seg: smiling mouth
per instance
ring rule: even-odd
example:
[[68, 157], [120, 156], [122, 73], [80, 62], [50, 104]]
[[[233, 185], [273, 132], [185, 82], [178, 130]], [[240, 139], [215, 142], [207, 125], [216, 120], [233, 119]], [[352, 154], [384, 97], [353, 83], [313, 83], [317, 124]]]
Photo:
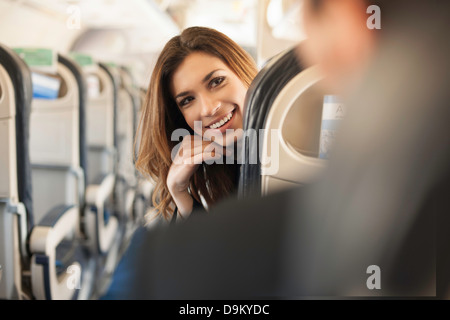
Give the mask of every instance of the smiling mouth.
[[227, 123], [233, 116], [235, 109], [232, 110], [232, 111], [223, 117], [223, 118], [209, 126], [206, 128], [217, 129], [218, 129]]

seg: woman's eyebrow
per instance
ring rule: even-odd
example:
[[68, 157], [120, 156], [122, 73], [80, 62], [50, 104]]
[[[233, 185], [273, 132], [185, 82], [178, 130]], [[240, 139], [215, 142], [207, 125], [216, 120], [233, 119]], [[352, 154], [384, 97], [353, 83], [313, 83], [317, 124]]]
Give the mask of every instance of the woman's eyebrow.
[[[210, 80], [213, 74], [217, 71], [223, 70], [221, 69], [217, 69], [215, 70], [214, 70], [209, 73], [203, 78], [202, 83], [204, 83]], [[181, 97], [189, 95], [191, 93], [188, 91], [184, 91], [175, 96], [175, 99], [177, 99]]]
[[214, 70], [209, 73], [203, 78], [202, 83], [204, 83], [208, 81], [209, 79], [210, 81], [210, 79], [215, 72], [220, 70], [222, 69], [217, 69], [215, 70]]
[[189, 91], [185, 91], [180, 93], [174, 98], [177, 99], [181, 97], [189, 95], [190, 92]]

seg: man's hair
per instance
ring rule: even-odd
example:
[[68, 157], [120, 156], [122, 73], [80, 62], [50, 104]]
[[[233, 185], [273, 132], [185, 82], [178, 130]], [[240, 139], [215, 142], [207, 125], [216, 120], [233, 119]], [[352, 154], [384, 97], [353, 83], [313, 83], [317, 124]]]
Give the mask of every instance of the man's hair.
[[[404, 3], [407, 1], [405, 0], [352, 0], [355, 1], [361, 1], [365, 2], [367, 7], [371, 5], [377, 5], [381, 10], [385, 9], [390, 11], [392, 8], [397, 7], [399, 3]], [[319, 11], [320, 11], [326, 1], [331, 1], [329, 0], [309, 0], [314, 11], [318, 12]], [[415, 0], [410, 0], [407, 2], [413, 2], [417, 0]], [[342, 0], [338, 0], [336, 1], [340, 1]]]

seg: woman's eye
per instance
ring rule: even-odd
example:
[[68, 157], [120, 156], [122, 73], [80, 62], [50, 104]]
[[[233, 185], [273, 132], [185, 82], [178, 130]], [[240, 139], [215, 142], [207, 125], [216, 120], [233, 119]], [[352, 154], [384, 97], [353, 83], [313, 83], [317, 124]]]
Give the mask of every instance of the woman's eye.
[[225, 77], [217, 77], [213, 79], [212, 79], [209, 84], [210, 89], [211, 88], [214, 88], [221, 84], [225, 79]]
[[187, 97], [183, 99], [179, 102], [179, 106], [182, 107], [190, 103], [194, 98], [192, 97]]

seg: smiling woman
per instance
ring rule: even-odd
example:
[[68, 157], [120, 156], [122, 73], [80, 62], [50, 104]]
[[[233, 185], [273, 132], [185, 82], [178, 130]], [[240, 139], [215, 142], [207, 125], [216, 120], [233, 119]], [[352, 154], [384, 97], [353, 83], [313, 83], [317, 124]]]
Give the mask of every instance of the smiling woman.
[[[193, 129], [196, 134], [203, 135], [207, 129], [216, 129], [223, 133], [228, 129], [242, 129], [242, 111], [243, 103], [248, 88], [235, 73], [220, 59], [214, 56], [201, 52], [191, 53], [183, 62], [174, 73], [172, 83], [172, 90], [175, 100], [189, 127]], [[201, 132], [196, 132], [194, 125], [195, 121], [202, 121]]]
[[[238, 164], [224, 164], [214, 163], [209, 165], [204, 162], [223, 157], [223, 149], [226, 145], [224, 137], [226, 129], [242, 129], [243, 109], [246, 92], [257, 72], [256, 64], [250, 56], [238, 45], [225, 35], [213, 29], [201, 27], [190, 27], [169, 41], [162, 51], [155, 65], [147, 93], [140, 122], [141, 140], [136, 163], [137, 168], [144, 174], [151, 177], [156, 183], [152, 201], [156, 209], [156, 215], [160, 215], [167, 220], [187, 217], [196, 207], [202, 207], [202, 197], [209, 207], [221, 199], [234, 193], [236, 188], [239, 171]], [[172, 160], [172, 151], [180, 142], [170, 139], [176, 129], [185, 129], [189, 134], [185, 135], [176, 156]], [[214, 131], [215, 140], [211, 141], [204, 138], [206, 131]]]

